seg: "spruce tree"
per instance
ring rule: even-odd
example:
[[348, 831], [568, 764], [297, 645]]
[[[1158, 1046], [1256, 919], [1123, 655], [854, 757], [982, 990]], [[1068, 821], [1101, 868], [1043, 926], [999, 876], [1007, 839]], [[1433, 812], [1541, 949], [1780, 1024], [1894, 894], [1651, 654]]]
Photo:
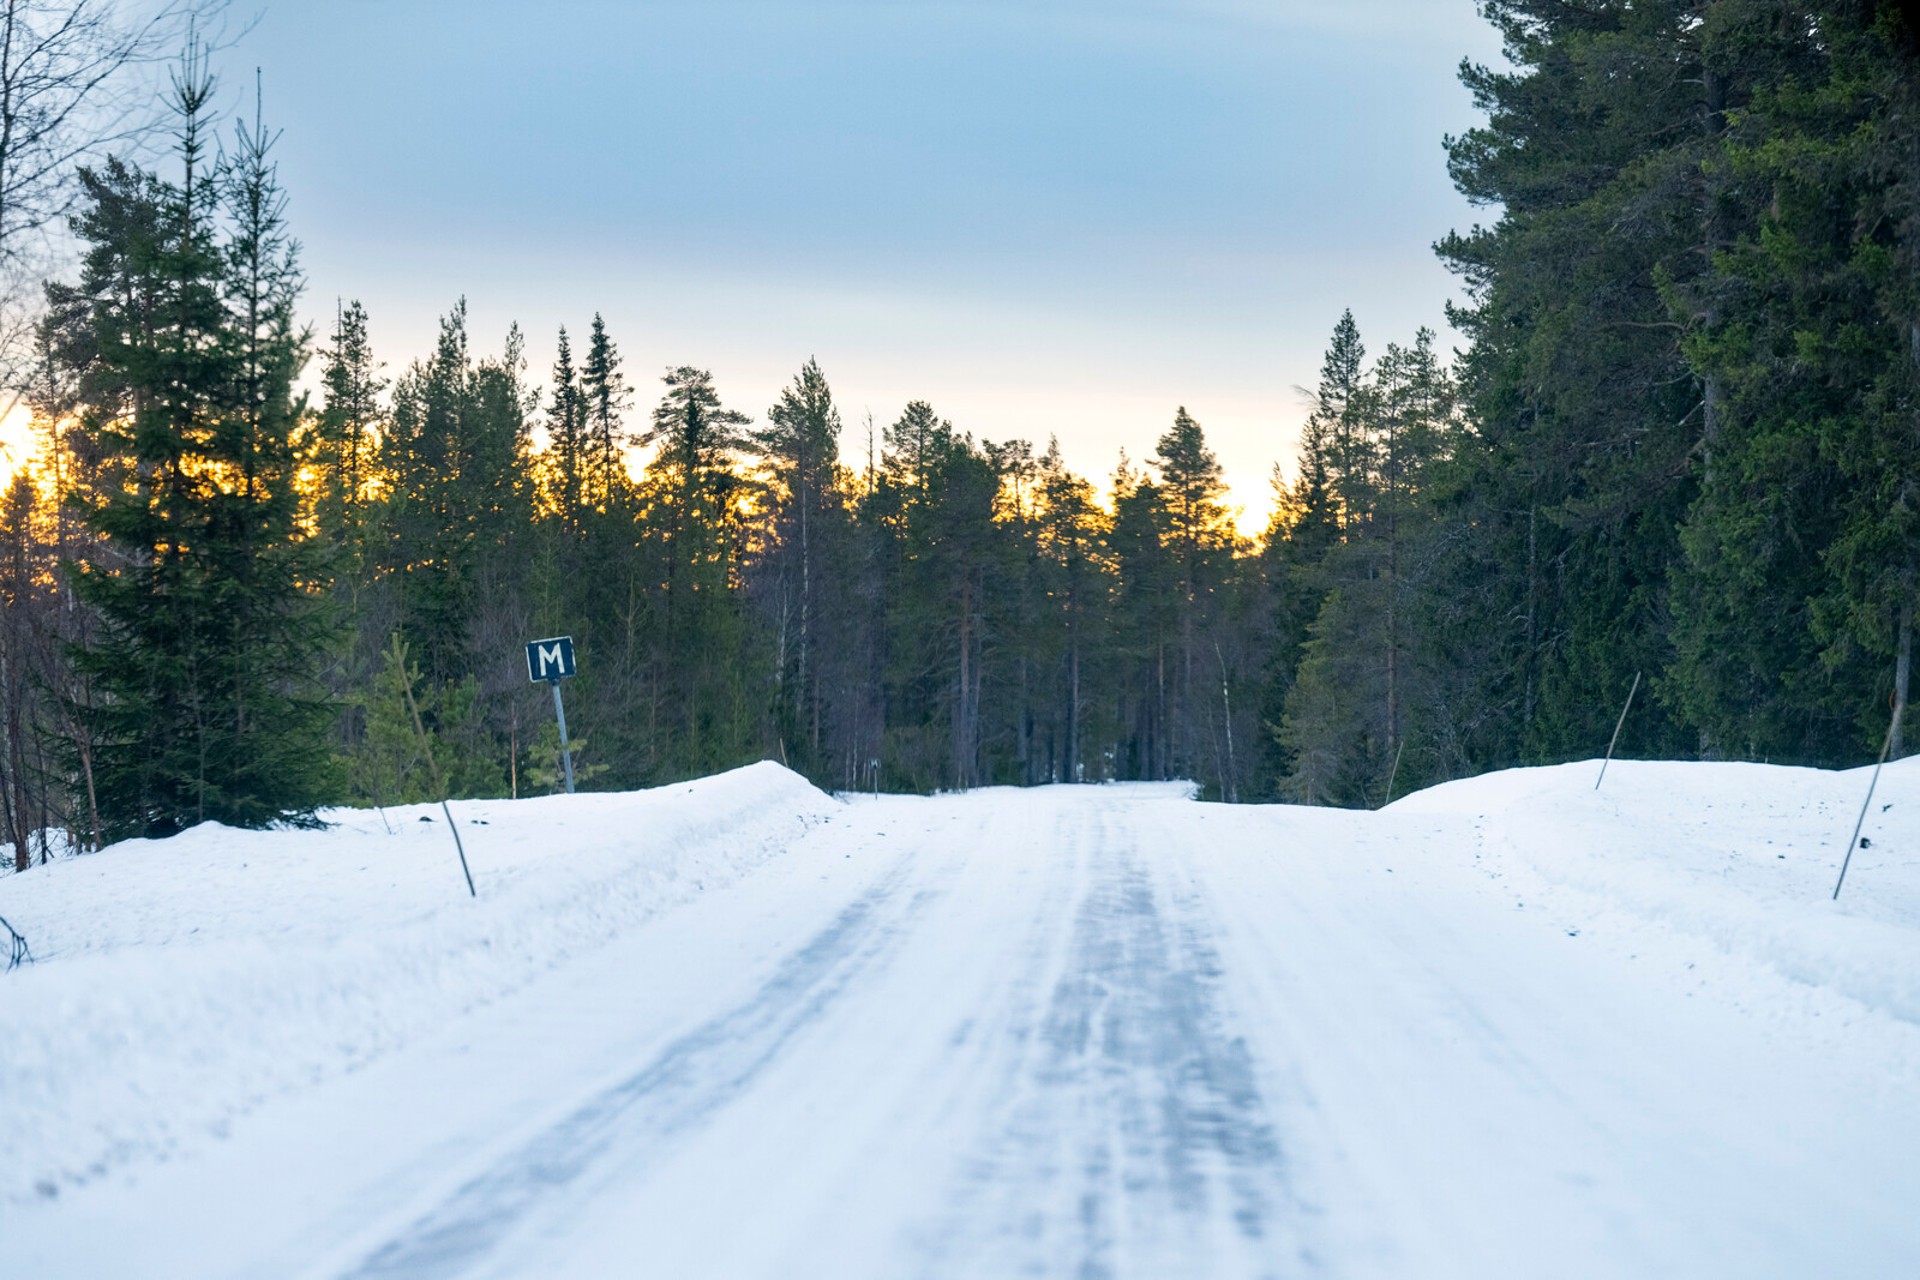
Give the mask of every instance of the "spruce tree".
[[[1701, 754], [1801, 761], [1843, 760], [1877, 748], [1886, 721], [1856, 629], [1846, 623], [1833, 571], [1848, 559], [1835, 548], [1858, 496], [1880, 497], [1873, 478], [1848, 476], [1844, 462], [1869, 408], [1861, 394], [1900, 356], [1901, 339], [1880, 323], [1869, 264], [1855, 259], [1855, 239], [1872, 183], [1850, 159], [1878, 109], [1839, 88], [1810, 39], [1804, 48], [1776, 47], [1747, 110], [1724, 135], [1720, 163], [1768, 198], [1728, 232], [1710, 275], [1670, 294], [1674, 321], [1685, 326], [1688, 363], [1716, 387], [1715, 435], [1700, 457], [1700, 490], [1679, 533], [1684, 557], [1672, 570], [1670, 587], [1674, 661], [1652, 684], [1657, 697], [1696, 728]], [[1724, 6], [1714, 41], [1750, 40], [1737, 3]], [[1882, 642], [1892, 637], [1884, 615], [1862, 618]], [[1845, 47], [1859, 35], [1844, 22], [1826, 28]], [[1854, 719], [1862, 709], [1876, 724], [1862, 728]]]
[[[1818, 368], [1829, 390], [1867, 389], [1853, 413], [1823, 415], [1816, 430], [1820, 457], [1838, 478], [1837, 528], [1823, 558], [1831, 580], [1815, 606], [1814, 627], [1826, 668], [1843, 678], [1823, 702], [1850, 710], [1856, 731], [1835, 757], [1852, 762], [1870, 754], [1892, 707], [1890, 754], [1896, 758], [1912, 747], [1916, 604], [1920, 602], [1920, 317], [1920, 90], [1914, 71], [1920, 52], [1920, 15], [1910, 6], [1828, 4], [1814, 6], [1819, 40], [1795, 30], [1795, 53], [1822, 55], [1805, 75], [1756, 105], [1778, 119], [1777, 140], [1758, 157], [1791, 172], [1796, 199], [1766, 225], [1771, 237], [1816, 246], [1804, 257], [1836, 268], [1795, 282], [1821, 309], [1825, 342]], [[1805, 199], [1812, 182], [1824, 183], [1832, 212], [1827, 220]], [[1838, 246], [1830, 239], [1836, 221], [1847, 236]]]
[[[1448, 637], [1467, 677], [1451, 710], [1463, 724], [1478, 719], [1477, 765], [1486, 767], [1588, 754], [1603, 746], [1635, 670], [1659, 670], [1669, 642], [1663, 615], [1670, 572], [1681, 554], [1677, 530], [1696, 491], [1695, 459], [1711, 449], [1722, 389], [1689, 368], [1670, 303], [1703, 278], [1726, 239], [1725, 172], [1712, 163], [1731, 98], [1723, 69], [1703, 62], [1701, 40], [1710, 27], [1695, 2], [1564, 4], [1551, 0], [1484, 0], [1481, 11], [1501, 31], [1509, 67], [1465, 66], [1461, 76], [1488, 120], [1447, 143], [1451, 177], [1469, 201], [1499, 211], [1491, 222], [1443, 239], [1438, 252], [1465, 283], [1470, 301], [1449, 316], [1469, 340], [1462, 383], [1475, 428], [1464, 441], [1450, 509], [1460, 533], [1447, 546], [1445, 571], [1458, 604]], [[1689, 744], [1675, 721], [1658, 702], [1635, 710], [1642, 749], [1679, 751]]]
[[630, 404], [630, 391], [621, 372], [621, 360], [598, 312], [593, 319], [588, 350], [581, 372], [581, 396], [592, 481], [590, 499], [604, 508], [613, 502], [626, 481], [624, 451], [627, 437], [623, 427], [623, 414]]
[[563, 325], [558, 334], [556, 359], [551, 376], [550, 400], [547, 414], [548, 452], [550, 489], [549, 502], [567, 533], [577, 535], [587, 498], [591, 443], [587, 433], [587, 401], [574, 365], [567, 331]]
[[81, 711], [92, 730], [101, 825], [106, 836], [165, 835], [206, 819], [245, 826], [313, 822], [313, 810], [333, 791], [324, 736], [329, 708], [314, 688], [331, 640], [308, 547], [300, 541], [292, 434], [299, 410], [292, 387], [307, 345], [292, 319], [300, 278], [270, 155], [272, 138], [258, 122], [237, 131], [235, 156], [224, 166], [209, 161], [209, 105], [214, 85], [197, 52], [190, 52], [172, 81], [181, 182], [140, 182], [152, 202], [140, 216], [81, 224], [126, 233], [114, 242], [93, 241], [89, 259], [116, 258], [130, 293], [86, 296], [97, 366], [94, 386], [119, 393], [95, 400], [90, 417], [101, 446], [127, 457], [128, 480], [89, 513], [89, 523], [115, 553], [83, 564], [74, 588], [102, 619], [97, 639], [74, 656], [91, 696]]
[[390, 617], [413, 647], [429, 682], [450, 684], [484, 668], [490, 695], [511, 689], [513, 615], [520, 610], [522, 551], [531, 529], [534, 506], [529, 421], [536, 400], [524, 382], [524, 349], [518, 328], [510, 328], [501, 355], [476, 361], [470, 352], [464, 298], [442, 320], [434, 355], [411, 366], [395, 384], [390, 428], [380, 451], [388, 486], [382, 515], [389, 527], [381, 565], [394, 598]]
[[1163, 506], [1179, 640], [1169, 709], [1173, 769], [1184, 776], [1215, 779], [1223, 796], [1230, 796], [1234, 788], [1224, 769], [1223, 732], [1215, 665], [1225, 661], [1210, 638], [1224, 602], [1235, 535], [1224, 503], [1225, 487], [1220, 466], [1199, 424], [1180, 406], [1170, 429], [1160, 437], [1152, 460], [1159, 475], [1158, 494]]
[[313, 434], [312, 458], [320, 473], [315, 500], [317, 522], [322, 535], [344, 552], [356, 568], [364, 556], [365, 523], [381, 426], [378, 397], [387, 388], [369, 342], [367, 312], [357, 299], [338, 308], [333, 331], [323, 357], [324, 404]]
[[1322, 470], [1334, 497], [1334, 520], [1345, 529], [1361, 519], [1370, 506], [1370, 491], [1376, 462], [1367, 426], [1368, 415], [1364, 379], [1365, 348], [1351, 310], [1345, 310], [1337, 323], [1324, 359], [1308, 431], [1316, 440], [1314, 464]]

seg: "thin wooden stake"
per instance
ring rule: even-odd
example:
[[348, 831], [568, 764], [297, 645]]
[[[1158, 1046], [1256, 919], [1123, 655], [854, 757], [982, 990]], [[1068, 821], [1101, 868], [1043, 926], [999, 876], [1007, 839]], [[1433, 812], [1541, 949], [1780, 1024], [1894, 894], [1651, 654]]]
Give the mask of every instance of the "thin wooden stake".
[[478, 897], [468, 864], [464, 854], [464, 849], [455, 820], [451, 814], [447, 800], [443, 798], [442, 803], [443, 811], [455, 841], [461, 867], [470, 891], [470, 897]]
[[1390, 773], [1381, 808], [1391, 803], [1393, 787], [1404, 750], [1404, 738], [1402, 738], [1396, 750], [1396, 755]]
[[31, 963], [33, 959], [25, 937], [17, 932], [4, 918], [0, 918], [0, 930], [4, 930], [7, 940], [8, 961], [5, 967], [9, 971], [23, 964]]
[[1633, 683], [1613, 733], [1600, 774], [1596, 780], [1595, 791], [1599, 789], [1611, 760], [1618, 739], [1641, 679], [1641, 672], [1636, 671]]
[[455, 841], [460, 863], [471, 897], [477, 898], [477, 892], [464, 852], [464, 846], [448, 804], [448, 788], [440, 772], [411, 689], [412, 680], [406, 665], [406, 650], [397, 632], [394, 638], [394, 657], [399, 667], [402, 686], [421, 748], [424, 753], [436, 789], [441, 790], [443, 811]]
[[1870, 780], [1870, 784], [1848, 846], [1831, 899], [1836, 901], [1846, 876], [1852, 853], [1858, 845], [1861, 832], [1881, 770], [1889, 755], [1895, 727], [1898, 723], [1900, 708], [1896, 708], [1894, 715], [1890, 720], [1888, 731], [1883, 747]]

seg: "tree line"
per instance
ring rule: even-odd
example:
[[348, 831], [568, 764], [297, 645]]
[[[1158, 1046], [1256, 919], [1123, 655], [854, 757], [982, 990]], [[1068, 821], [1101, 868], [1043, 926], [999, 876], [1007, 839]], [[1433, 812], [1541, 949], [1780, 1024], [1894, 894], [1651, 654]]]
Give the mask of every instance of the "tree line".
[[1440, 574], [1462, 586], [1456, 615], [1435, 624], [1466, 639], [1450, 652], [1451, 701], [1481, 710], [1458, 724], [1474, 760], [1561, 759], [1602, 740], [1634, 671], [1646, 672], [1655, 696], [1635, 716], [1636, 748], [1665, 755], [1838, 765], [1873, 757], [1891, 726], [1895, 755], [1906, 741], [1920, 530], [1920, 226], [1920, 96], [1910, 7], [1881, 0], [1744, 0], [1582, 5], [1503, 0], [1481, 6], [1503, 35], [1511, 70], [1464, 70], [1487, 124], [1447, 143], [1455, 183], [1500, 217], [1438, 246], [1470, 292], [1452, 319], [1468, 340], [1461, 371], [1468, 408], [1459, 469], [1442, 504], [1455, 541], [1440, 552]]
[[[264, 128], [256, 118], [213, 150], [206, 68], [190, 58], [174, 80], [174, 173], [113, 161], [81, 171], [78, 273], [48, 287], [27, 394], [43, 439], [38, 471], [17, 476], [0, 509], [4, 814], [20, 865], [56, 831], [81, 844], [221, 822], [310, 821], [319, 806], [551, 791], [560, 777], [552, 712], [521, 664], [525, 640], [568, 632], [581, 657], [567, 694], [582, 786], [639, 787], [774, 757], [830, 788], [912, 790], [1126, 779], [1193, 779], [1215, 798], [1370, 806], [1450, 776], [1598, 754], [1637, 672], [1651, 685], [1622, 740], [1630, 753], [1842, 764], [1904, 746], [1920, 543], [1920, 296], [1912, 249], [1920, 160], [1913, 29], [1889, 2], [1484, 0], [1510, 65], [1462, 69], [1486, 123], [1445, 144], [1454, 182], [1492, 218], [1436, 246], [1466, 289], [1449, 318], [1466, 345], [1450, 359], [1429, 330], [1371, 356], [1350, 313], [1334, 326], [1295, 460], [1274, 472], [1274, 517], [1258, 538], [1241, 536], [1202, 424], [1178, 407], [1147, 458], [1121, 459], [1103, 487], [1069, 467], [1055, 444], [977, 439], [922, 400], [848, 432], [825, 371], [809, 359], [764, 412], [730, 405], [703, 368], [637, 376], [601, 319], [555, 337], [553, 364], [535, 378], [523, 334], [477, 353], [461, 302], [443, 317], [434, 351], [389, 379], [358, 303], [344, 303], [317, 338], [296, 320], [300, 275]], [[296, 383], [312, 356], [322, 376], [311, 404]]]

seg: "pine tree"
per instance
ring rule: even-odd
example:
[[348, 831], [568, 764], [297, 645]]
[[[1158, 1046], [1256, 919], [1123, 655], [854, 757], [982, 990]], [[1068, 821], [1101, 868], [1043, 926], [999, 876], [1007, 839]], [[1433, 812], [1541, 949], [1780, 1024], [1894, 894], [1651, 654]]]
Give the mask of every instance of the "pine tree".
[[46, 697], [54, 676], [47, 618], [56, 611], [51, 548], [43, 529], [48, 513], [32, 474], [17, 472], [0, 500], [0, 820], [0, 834], [12, 846], [14, 870], [25, 871], [32, 865], [36, 842], [43, 862], [49, 854], [51, 829], [57, 824], [84, 830], [61, 813], [62, 781], [52, 763], [58, 723]]
[[638, 493], [643, 554], [654, 569], [649, 667], [650, 713], [666, 751], [659, 765], [660, 777], [690, 776], [732, 766], [774, 746], [765, 735], [765, 684], [756, 676], [768, 666], [739, 587], [747, 544], [744, 503], [747, 488], [736, 462], [748, 445], [745, 414], [725, 408], [708, 372], [684, 366], [670, 369], [663, 379], [666, 390], [639, 442], [658, 449]]
[[1222, 714], [1212, 693], [1217, 684], [1208, 671], [1210, 657], [1225, 663], [1209, 638], [1221, 613], [1229, 583], [1235, 536], [1227, 508], [1221, 466], [1206, 444], [1202, 427], [1181, 406], [1170, 429], [1157, 442], [1153, 463], [1160, 476], [1157, 491], [1163, 506], [1178, 632], [1177, 665], [1169, 710], [1172, 745], [1171, 767], [1184, 776], [1214, 778], [1223, 797], [1230, 798], [1234, 790], [1219, 744], [1224, 742]]
[[920, 491], [924, 495], [937, 455], [949, 445], [953, 432], [952, 425], [938, 418], [929, 403], [916, 400], [906, 406], [900, 418], [886, 428], [884, 434], [883, 474], [899, 489]]
[[995, 508], [1000, 486], [992, 456], [921, 401], [914, 401], [886, 432], [887, 447], [874, 494], [864, 507], [883, 539], [880, 598], [883, 613], [886, 740], [883, 765], [894, 784], [916, 791], [976, 786], [984, 775], [982, 728], [986, 688], [988, 584], [996, 546]]
[[1098, 757], [1090, 760], [1086, 744], [1094, 719], [1094, 691], [1100, 671], [1101, 634], [1108, 621], [1109, 572], [1102, 547], [1110, 523], [1098, 504], [1092, 483], [1067, 469], [1056, 439], [1052, 439], [1040, 462], [1037, 550], [1048, 571], [1044, 598], [1050, 605], [1054, 636], [1056, 707], [1050, 721], [1056, 732], [1043, 780], [1067, 783], [1104, 777]]
[[839, 496], [837, 456], [841, 419], [818, 362], [810, 358], [767, 415], [766, 425], [749, 433], [770, 474], [772, 510], [766, 558], [776, 583], [777, 680], [782, 691], [781, 719], [804, 736], [809, 766], [817, 767], [822, 747], [824, 695], [815, 654], [821, 588], [820, 539], [832, 537], [845, 510]]
[[663, 379], [667, 392], [652, 414], [651, 423], [639, 438], [639, 443], [660, 448], [659, 464], [680, 470], [685, 485], [710, 497], [728, 497], [731, 485], [730, 463], [749, 443], [743, 428], [752, 421], [746, 414], [723, 408], [709, 372], [683, 366], [668, 370]]
[[1123, 779], [1160, 780], [1175, 777], [1172, 720], [1174, 685], [1177, 678], [1181, 596], [1178, 587], [1179, 565], [1171, 552], [1165, 498], [1149, 477], [1136, 470], [1123, 451], [1111, 482], [1113, 517], [1109, 542], [1116, 578], [1111, 645], [1117, 670], [1113, 694], [1119, 741], [1116, 747], [1116, 773]]
[[351, 795], [357, 802], [382, 806], [442, 800], [441, 786], [452, 796], [498, 795], [501, 789], [497, 771], [472, 744], [483, 732], [477, 720], [477, 685], [472, 676], [451, 685], [426, 682], [403, 637], [395, 633], [381, 652], [379, 665], [367, 691], [355, 697], [365, 722], [365, 733], [346, 763]]

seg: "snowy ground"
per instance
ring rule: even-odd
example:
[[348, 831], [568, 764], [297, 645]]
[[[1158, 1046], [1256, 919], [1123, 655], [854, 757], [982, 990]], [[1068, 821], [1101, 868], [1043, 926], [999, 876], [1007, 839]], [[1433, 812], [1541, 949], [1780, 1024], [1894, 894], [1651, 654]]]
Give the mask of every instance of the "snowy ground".
[[1179, 787], [1058, 788], [934, 798], [830, 799], [771, 764], [637, 795], [455, 805], [481, 894], [469, 901], [439, 808], [342, 814], [326, 833], [191, 832], [0, 878], [0, 912], [27, 933], [41, 962], [0, 978], [0, 1275], [28, 1277], [1452, 1277], [1913, 1277], [1920, 1268], [1920, 760], [1888, 769], [1840, 903], [1827, 898], [1867, 777], [1771, 767], [1615, 763], [1597, 795], [1590, 765], [1492, 775], [1410, 797], [1377, 814], [1194, 804]]

